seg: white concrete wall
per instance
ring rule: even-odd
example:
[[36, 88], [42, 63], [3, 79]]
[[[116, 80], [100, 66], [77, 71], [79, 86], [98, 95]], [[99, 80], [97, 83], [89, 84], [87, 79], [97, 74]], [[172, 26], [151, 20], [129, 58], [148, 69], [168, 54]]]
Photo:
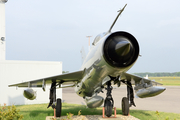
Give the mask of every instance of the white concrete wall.
[[[15, 105], [26, 104], [31, 104], [48, 103], [49, 101], [49, 91], [50, 85], [48, 85], [47, 84], [46, 89], [45, 93], [42, 89], [43, 88], [33, 88], [36, 92], [37, 90], [37, 98], [34, 100], [29, 100], [25, 98], [24, 99], [23, 92], [24, 88], [9, 87], [8, 86], [8, 85], [22, 82], [39, 79], [41, 78], [48, 77], [61, 74], [62, 72], [62, 63], [60, 62], [50, 62], [30, 61], [15, 61], [3, 60], [5, 61], [0, 61], [0, 103], [1, 105], [5, 103], [8, 105], [15, 104]], [[58, 98], [62, 98], [62, 89], [57, 89], [57, 93], [56, 97]]]

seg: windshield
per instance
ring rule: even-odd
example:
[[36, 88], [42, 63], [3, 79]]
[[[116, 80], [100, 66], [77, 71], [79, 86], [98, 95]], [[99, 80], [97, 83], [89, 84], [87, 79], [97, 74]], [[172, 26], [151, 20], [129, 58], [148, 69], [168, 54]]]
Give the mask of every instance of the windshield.
[[102, 33], [96, 36], [92, 44], [95, 45], [96, 45], [96, 44], [100, 39], [106, 35], [106, 32]]

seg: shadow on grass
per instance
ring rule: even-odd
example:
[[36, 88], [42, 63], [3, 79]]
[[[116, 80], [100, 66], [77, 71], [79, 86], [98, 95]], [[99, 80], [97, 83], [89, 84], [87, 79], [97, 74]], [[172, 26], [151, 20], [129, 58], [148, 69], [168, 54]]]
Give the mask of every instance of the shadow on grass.
[[[62, 114], [60, 115], [65, 116], [67, 115], [67, 113], [75, 114], [73, 115], [78, 115], [78, 112], [81, 111], [81, 115], [101, 115], [102, 113], [102, 108], [86, 108], [86, 106], [84, 105], [74, 105], [76, 106], [72, 105], [73, 106], [69, 105], [62, 105]], [[46, 109], [42, 110], [44, 109], [38, 110], [40, 109], [34, 110], [36, 109], [30, 110], [21, 110], [21, 113], [25, 115], [28, 114], [28, 116], [33, 117], [40, 116], [40, 114], [43, 114], [47, 116], [53, 116], [54, 114], [54, 110], [51, 108], [47, 108], [49, 109]]]
[[26, 111], [21, 111], [20, 113], [24, 115], [25, 116], [33, 117], [42, 116], [40, 114], [44, 115], [45, 116], [53, 116], [54, 114], [53, 110], [52, 109], [50, 110], [40, 110]]
[[62, 116], [67, 115], [67, 113], [72, 113], [70, 114], [78, 115], [78, 112], [81, 111], [81, 115], [98, 115], [102, 114], [102, 109], [100, 108], [86, 108], [86, 106], [84, 105], [80, 105], [78, 106], [72, 106], [68, 108], [65, 106], [62, 108]]
[[[102, 115], [102, 107], [96, 108], [88, 108], [84, 105], [80, 105], [62, 104], [62, 116], [66, 116], [68, 114], [66, 113], [71, 113], [75, 115], [77, 115], [80, 110], [81, 110], [81, 115]], [[21, 113], [26, 114], [28, 111], [29, 115], [29, 116], [33, 116], [34, 117], [39, 115], [40, 114], [46, 114], [48, 116], [53, 116], [54, 112], [55, 111], [51, 108], [49, 108], [47, 109], [41, 106], [41, 109], [37, 108], [38, 109], [26, 110], [28, 109], [24, 110], [21, 110]], [[146, 116], [150, 116], [152, 115], [146, 112], [147, 111], [135, 110], [130, 110], [130, 114], [132, 115], [137, 114], [141, 114], [142, 116], [142, 114]], [[117, 112], [117, 114], [122, 114], [121, 108], [120, 110], [118, 107]], [[113, 113], [114, 115], [114, 112]]]
[[[67, 116], [68, 113], [70, 113], [74, 115], [78, 115], [78, 112], [81, 111], [81, 115], [102, 115], [102, 107], [96, 108], [86, 108], [86, 106], [84, 105], [79, 105], [69, 104], [63, 103], [62, 106], [62, 114], [60, 115], [65, 116]], [[47, 116], [53, 116], [54, 114], [54, 110], [52, 108], [48, 108], [47, 110], [45, 103], [44, 105], [39, 105], [31, 107], [32, 106], [27, 106], [26, 109], [21, 109], [20, 113], [27, 117], [35, 118], [44, 117], [43, 119]], [[154, 118], [153, 114], [151, 114], [147, 111], [137, 110], [130, 110], [130, 115], [131, 115], [137, 118], [142, 119], [150, 118]], [[122, 114], [122, 113], [121, 109], [117, 108], [117, 110], [116, 108], [117, 114]], [[113, 113], [114, 115], [114, 111], [113, 109]], [[155, 113], [154, 114], [155, 116]]]
[[[66, 105], [62, 106], [62, 114], [60, 115], [65, 116], [68, 114], [66, 113], [70, 113], [74, 115], [78, 115], [78, 112], [81, 111], [81, 115], [102, 115], [102, 107], [96, 108], [86, 108], [86, 106], [84, 105], [70, 106], [72, 105]], [[53, 116], [54, 114], [54, 112], [52, 108], [50, 108], [46, 110], [36, 110], [30, 111], [29, 116], [33, 117], [38, 116], [38, 115], [43, 113], [44, 114], [47, 116]], [[152, 117], [152, 115], [148, 113], [146, 112], [148, 111], [136, 110], [130, 110], [130, 115], [135, 116], [133, 117], [137, 117], [140, 118], [138, 117], [143, 116]], [[121, 108], [120, 110], [118, 107], [117, 112], [117, 114], [122, 114]], [[114, 114], [114, 109], [113, 112], [112, 114]]]

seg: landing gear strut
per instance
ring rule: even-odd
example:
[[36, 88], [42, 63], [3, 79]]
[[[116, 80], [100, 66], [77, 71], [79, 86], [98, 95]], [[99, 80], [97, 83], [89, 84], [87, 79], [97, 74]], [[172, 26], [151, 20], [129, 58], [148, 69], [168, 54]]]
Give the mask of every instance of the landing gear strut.
[[130, 81], [125, 82], [127, 83], [127, 97], [130, 102], [130, 106], [129, 107], [133, 106], [132, 105], [136, 107], [135, 103], [134, 102], [134, 94], [132, 85]]
[[129, 107], [133, 106], [132, 105], [136, 107], [135, 103], [134, 102], [134, 95], [132, 85], [130, 81], [121, 81], [127, 85], [127, 97], [123, 97], [121, 104], [122, 108], [122, 111], [123, 115], [127, 116], [129, 113]]
[[50, 106], [54, 109], [56, 109], [56, 117], [61, 117], [61, 113], [62, 103], [60, 98], [59, 97], [56, 102], [56, 98], [56, 82], [53, 82], [51, 85], [51, 87], [49, 97], [50, 101], [48, 107], [47, 108], [51, 107]]
[[106, 83], [107, 87], [108, 88], [104, 88], [107, 90], [106, 98], [104, 102], [105, 111], [105, 115], [108, 117], [110, 117], [112, 115], [112, 111], [114, 104], [113, 98], [112, 97], [111, 92], [113, 88], [111, 85], [111, 81], [110, 81]]

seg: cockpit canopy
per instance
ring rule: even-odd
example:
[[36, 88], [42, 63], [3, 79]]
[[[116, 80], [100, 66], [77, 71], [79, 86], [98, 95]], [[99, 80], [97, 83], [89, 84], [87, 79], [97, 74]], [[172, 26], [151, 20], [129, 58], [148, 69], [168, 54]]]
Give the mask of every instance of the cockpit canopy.
[[99, 40], [106, 35], [106, 32], [104, 32], [96, 36], [92, 44], [92, 45], [96, 45]]

